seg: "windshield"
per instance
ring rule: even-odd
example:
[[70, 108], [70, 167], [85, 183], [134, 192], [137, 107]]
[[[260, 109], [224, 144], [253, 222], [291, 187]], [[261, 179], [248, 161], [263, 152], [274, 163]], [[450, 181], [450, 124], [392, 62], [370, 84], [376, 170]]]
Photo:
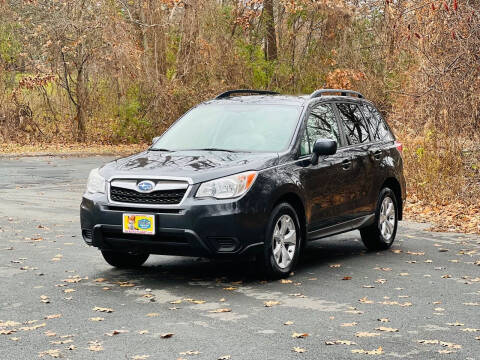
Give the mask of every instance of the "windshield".
[[285, 150], [288, 146], [295, 130], [301, 111], [301, 107], [289, 105], [219, 104], [200, 105], [186, 114], [178, 121], [152, 146], [150, 150], [167, 150], [171, 151], [208, 149], [217, 150], [257, 152], [279, 152]]

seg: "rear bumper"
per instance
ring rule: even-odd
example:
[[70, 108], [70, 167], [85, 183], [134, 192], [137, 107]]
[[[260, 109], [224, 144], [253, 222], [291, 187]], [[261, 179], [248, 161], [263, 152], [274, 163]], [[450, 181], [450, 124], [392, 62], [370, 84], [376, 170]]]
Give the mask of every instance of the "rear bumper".
[[[264, 236], [267, 216], [259, 213], [248, 205], [248, 199], [243, 198], [237, 201], [213, 201], [189, 202], [180, 209], [140, 209], [132, 207], [118, 207], [110, 205], [102, 196], [85, 194], [80, 207], [81, 226], [83, 238], [87, 244], [103, 250], [109, 250], [142, 253], [190, 256], [215, 257], [223, 258], [253, 255], [263, 250]], [[154, 235], [124, 234], [122, 230], [122, 219], [123, 213], [146, 213], [155, 215], [156, 230]]]

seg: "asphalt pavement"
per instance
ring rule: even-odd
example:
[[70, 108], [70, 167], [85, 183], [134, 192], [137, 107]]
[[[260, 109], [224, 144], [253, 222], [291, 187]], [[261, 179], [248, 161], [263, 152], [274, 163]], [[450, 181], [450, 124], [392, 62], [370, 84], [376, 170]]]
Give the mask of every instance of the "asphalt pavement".
[[314, 242], [308, 247], [298, 268], [288, 280], [266, 282], [249, 261], [221, 262], [195, 258], [152, 256], [142, 269], [118, 270], [105, 263], [97, 249], [86, 246], [81, 238], [79, 223], [79, 205], [89, 170], [113, 158], [97, 157], [37, 157], [0, 159], [0, 359], [46, 359], [59, 357], [67, 359], [329, 359], [397, 358], [414, 359], [480, 359], [480, 236], [428, 232], [422, 224], [402, 222], [393, 248], [383, 252], [366, 252], [357, 231]]

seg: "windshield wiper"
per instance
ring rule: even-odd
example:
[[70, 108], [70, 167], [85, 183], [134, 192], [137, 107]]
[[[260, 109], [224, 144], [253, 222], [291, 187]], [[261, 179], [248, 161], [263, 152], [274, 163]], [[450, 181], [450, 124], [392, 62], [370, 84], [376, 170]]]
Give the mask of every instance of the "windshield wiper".
[[231, 153], [237, 152], [237, 151], [225, 149], [217, 148], [204, 148], [200, 149], [192, 149], [188, 151], [216, 151], [233, 152]]
[[160, 148], [149, 148], [149, 151], [159, 151], [172, 152], [172, 150]]

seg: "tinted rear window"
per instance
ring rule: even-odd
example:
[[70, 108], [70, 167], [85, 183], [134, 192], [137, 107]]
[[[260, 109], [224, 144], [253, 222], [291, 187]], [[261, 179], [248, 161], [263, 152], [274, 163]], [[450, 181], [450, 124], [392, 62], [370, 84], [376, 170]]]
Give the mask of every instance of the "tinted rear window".
[[362, 105], [362, 110], [366, 120], [370, 128], [373, 137], [375, 141], [389, 141], [393, 140], [393, 137], [380, 114], [375, 108], [369, 105]]
[[344, 103], [342, 104], [337, 104], [338, 109], [340, 114], [341, 121], [343, 125], [347, 141], [347, 145], [352, 145], [370, 142], [370, 137], [367, 126], [359, 109], [357, 105]]

